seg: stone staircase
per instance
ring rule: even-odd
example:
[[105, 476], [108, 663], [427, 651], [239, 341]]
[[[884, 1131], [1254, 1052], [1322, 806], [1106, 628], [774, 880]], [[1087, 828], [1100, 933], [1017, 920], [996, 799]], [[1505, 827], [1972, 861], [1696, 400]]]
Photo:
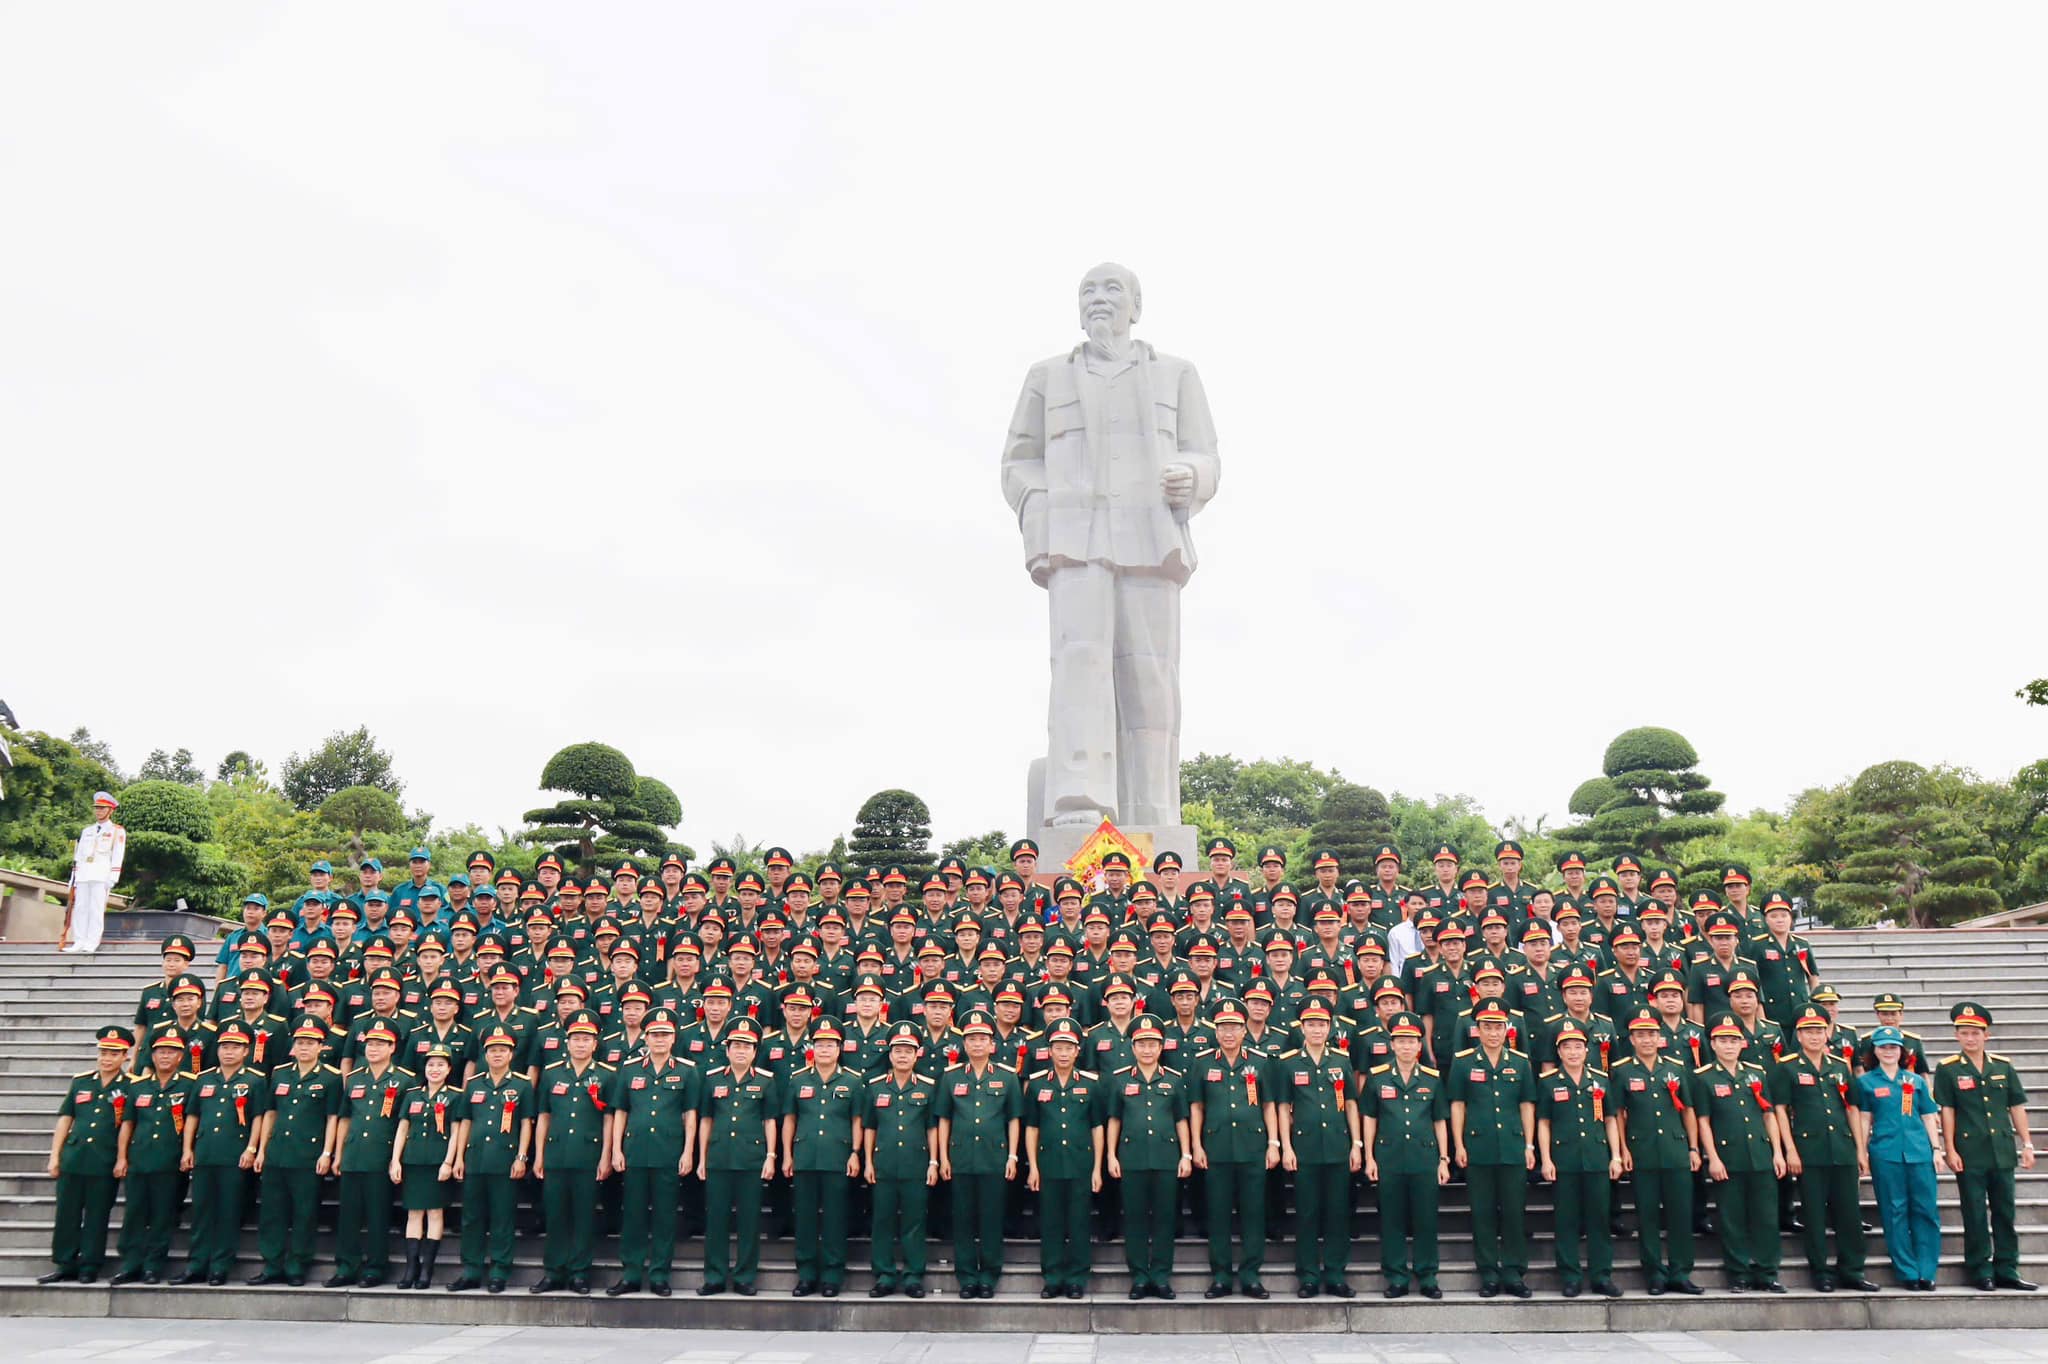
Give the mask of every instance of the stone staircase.
[[[867, 1242], [856, 1229], [846, 1296], [834, 1302], [786, 1297], [794, 1281], [793, 1247], [784, 1239], [765, 1242], [759, 1297], [699, 1299], [693, 1295], [702, 1242], [679, 1243], [677, 1298], [530, 1297], [518, 1289], [538, 1274], [538, 1238], [522, 1238], [513, 1292], [502, 1296], [298, 1289], [36, 1286], [30, 1280], [47, 1268], [54, 1190], [44, 1173], [55, 1109], [67, 1078], [92, 1065], [94, 1026], [128, 1019], [138, 992], [158, 971], [148, 946], [107, 947], [90, 959], [62, 956], [49, 947], [0, 945], [0, 1314], [228, 1317], [537, 1325], [697, 1326], [717, 1328], [1072, 1331], [1619, 1330], [2048, 1325], [2048, 1293], [1981, 1295], [1959, 1286], [1961, 1229], [1952, 1180], [1942, 1180], [1943, 1291], [1934, 1295], [1810, 1293], [1798, 1237], [1786, 1237], [1783, 1276], [1792, 1294], [1774, 1299], [1722, 1295], [1717, 1244], [1702, 1237], [1698, 1277], [1710, 1292], [1703, 1300], [1645, 1296], [1632, 1237], [1618, 1243], [1616, 1280], [1629, 1294], [1622, 1301], [1562, 1300], [1550, 1259], [1551, 1199], [1544, 1185], [1530, 1191], [1534, 1301], [1477, 1300], [1469, 1213], [1459, 1185], [1445, 1191], [1442, 1239], [1444, 1302], [1380, 1299], [1375, 1219], [1368, 1210], [1355, 1221], [1354, 1302], [1295, 1300], [1291, 1244], [1278, 1239], [1268, 1248], [1269, 1303], [1199, 1298], [1208, 1278], [1204, 1246], [1186, 1226], [1178, 1247], [1177, 1302], [1128, 1302], [1121, 1244], [1097, 1244], [1093, 1298], [1079, 1302], [1037, 1300], [1036, 1243], [1012, 1241], [1000, 1298], [984, 1304], [956, 1300], [948, 1244], [934, 1242], [927, 1300], [868, 1300]], [[2013, 1058], [2034, 1091], [2033, 1129], [2048, 1139], [2048, 930], [1824, 933], [1812, 935], [1826, 978], [1842, 990], [1845, 1019], [1868, 1030], [1870, 996], [1890, 988], [1908, 999], [1908, 1022], [1935, 1058], [1952, 1050], [1946, 1010], [1957, 999], [1978, 998], [1997, 1016], [1992, 1048]], [[2019, 1178], [2021, 1256], [2031, 1278], [2048, 1277], [2048, 1160]], [[1871, 1276], [1890, 1287], [1881, 1236], [1872, 1236]], [[255, 1271], [253, 1214], [239, 1278]], [[599, 1283], [614, 1248], [608, 1237], [598, 1250]], [[453, 1277], [452, 1244], [441, 1260], [441, 1281]], [[183, 1259], [183, 1233], [174, 1244], [173, 1266]]]

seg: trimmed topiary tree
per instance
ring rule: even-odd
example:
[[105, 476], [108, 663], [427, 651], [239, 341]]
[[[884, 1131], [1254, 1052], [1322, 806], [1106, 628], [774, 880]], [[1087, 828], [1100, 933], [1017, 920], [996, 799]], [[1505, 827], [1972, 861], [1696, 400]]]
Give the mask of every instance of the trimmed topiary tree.
[[190, 909], [223, 917], [234, 910], [250, 874], [213, 841], [216, 823], [204, 792], [174, 781], [150, 780], [133, 783], [121, 792], [119, 816], [128, 833], [124, 880], [138, 904], [155, 909], [170, 909], [182, 898]]
[[586, 871], [630, 857], [660, 858], [672, 851], [688, 858], [690, 849], [670, 841], [663, 828], [681, 822], [681, 801], [665, 783], [638, 775], [630, 759], [618, 749], [594, 741], [567, 746], [551, 757], [542, 772], [541, 788], [569, 796], [552, 806], [527, 812], [524, 817], [534, 827], [522, 833], [524, 842], [550, 846], [557, 855]]
[[1711, 789], [1710, 778], [1696, 770], [1699, 759], [1695, 748], [1678, 732], [1657, 726], [1627, 730], [1610, 742], [1603, 757], [1602, 775], [1581, 783], [1572, 793], [1568, 808], [1585, 822], [1557, 832], [1560, 842], [1585, 844], [1596, 858], [1609, 860], [1626, 852], [1654, 863], [1672, 863], [1676, 846], [1690, 840], [1724, 833], [1729, 824], [1720, 813], [1726, 796]]

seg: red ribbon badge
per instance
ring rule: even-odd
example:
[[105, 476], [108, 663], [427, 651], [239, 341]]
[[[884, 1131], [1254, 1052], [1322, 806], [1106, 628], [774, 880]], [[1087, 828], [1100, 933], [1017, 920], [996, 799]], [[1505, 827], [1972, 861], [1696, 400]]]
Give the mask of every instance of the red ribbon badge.
[[1017, 1048], [1017, 1061], [1016, 1068], [1020, 1075], [1024, 1069], [1028, 1050], [1028, 1041], [1019, 1041]]
[[117, 1126], [123, 1121], [126, 1104], [126, 1096], [119, 1091], [109, 1096]]
[[399, 1086], [394, 1082], [385, 1087], [380, 1116], [389, 1117], [393, 1113], [396, 1100], [400, 1091]]
[[[1603, 1036], [1599, 1041], [1599, 1051], [1603, 1070], [1608, 1068], [1611, 1040]], [[1599, 1116], [1596, 1107], [1596, 1118]]]
[[1840, 1098], [1846, 1112], [1852, 1107], [1849, 1095], [1849, 1085], [1845, 1082], [1838, 1082], [1837, 1087]]
[[234, 1099], [234, 1103], [238, 1124], [247, 1127], [247, 1108], [248, 1098], [246, 1094], [237, 1094]]
[[203, 1056], [203, 1044], [195, 1040], [188, 1048], [191, 1061], [191, 1067], [195, 1072], [200, 1069]]
[[590, 1100], [599, 1113], [604, 1112], [607, 1106], [600, 1096], [601, 1086], [599, 1082], [593, 1081], [588, 1084], [587, 1089]]
[[1759, 1110], [1768, 1110], [1769, 1106], [1764, 1094], [1764, 1086], [1761, 1078], [1750, 1082], [1750, 1088]]
[[1338, 1107], [1342, 1110], [1346, 1099], [1346, 1082], [1342, 1074], [1332, 1075], [1333, 1094]]
[[1685, 1105], [1681, 1095], [1681, 1085], [1679, 1080], [1674, 1078], [1667, 1081], [1667, 1088], [1675, 1111], [1683, 1113], [1685, 1109]]
[[266, 1029], [258, 1029], [255, 1034], [255, 1054], [259, 1057], [264, 1055], [267, 1044], [268, 1034]]
[[1901, 1085], [1902, 1097], [1902, 1115], [1911, 1117], [1913, 1114], [1916, 1086], [1902, 1081]]
[[501, 1133], [510, 1133], [513, 1129], [514, 1118], [519, 1101], [517, 1093], [507, 1093], [504, 1098], [501, 1121]]
[[1842, 1057], [1846, 1065], [1853, 1065], [1853, 1059], [1854, 1047], [1852, 1043], [1845, 1042], [1841, 1049]]
[[1248, 1066], [1244, 1073], [1248, 1102], [1255, 1108], [1258, 1104], [1257, 1075], [1255, 1070]]
[[181, 1097], [174, 1097], [171, 1107], [173, 1122], [174, 1134], [182, 1135], [185, 1112], [185, 1100]]
[[448, 1101], [445, 1093], [437, 1095], [434, 1104], [434, 1117], [437, 1135], [446, 1135], [446, 1116]]
[[1605, 1090], [1595, 1085], [1590, 1091], [1592, 1102], [1593, 1116], [1596, 1122], [1604, 1121], [1604, 1106]]

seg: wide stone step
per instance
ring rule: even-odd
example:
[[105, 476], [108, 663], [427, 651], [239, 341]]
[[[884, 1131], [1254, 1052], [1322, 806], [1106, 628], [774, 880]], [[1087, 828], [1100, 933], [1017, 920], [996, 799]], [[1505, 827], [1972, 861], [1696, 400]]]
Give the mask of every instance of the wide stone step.
[[1129, 1302], [1100, 1288], [1083, 1301], [1039, 1301], [1034, 1281], [1006, 1279], [993, 1301], [963, 1302], [949, 1296], [873, 1301], [861, 1296], [792, 1300], [779, 1294], [699, 1298], [686, 1291], [672, 1298], [505, 1294], [298, 1289], [35, 1286], [24, 1281], [0, 1285], [0, 1314], [125, 1319], [220, 1319], [407, 1324], [444, 1326], [583, 1327], [757, 1331], [1008, 1332], [1109, 1335], [1171, 1333], [1249, 1335], [1256, 1334], [1617, 1332], [1892, 1329], [1954, 1332], [2040, 1326], [2042, 1306], [2035, 1296], [1948, 1289], [1932, 1294], [1821, 1295], [1797, 1290], [1782, 1297], [1710, 1295], [1695, 1299], [1633, 1295], [1620, 1300], [1479, 1300], [1461, 1290], [1436, 1303], [1414, 1297], [1386, 1303], [1369, 1276], [1352, 1303], [1276, 1296], [1265, 1304], [1242, 1299]]

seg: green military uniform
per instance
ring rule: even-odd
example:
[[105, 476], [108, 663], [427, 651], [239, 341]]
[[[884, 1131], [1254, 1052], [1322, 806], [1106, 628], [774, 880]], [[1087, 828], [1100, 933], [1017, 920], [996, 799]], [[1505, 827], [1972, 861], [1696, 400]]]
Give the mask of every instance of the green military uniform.
[[95, 1068], [72, 1077], [58, 1106], [58, 1116], [70, 1120], [59, 1152], [52, 1257], [58, 1278], [94, 1281], [104, 1264], [109, 1220], [117, 1186], [114, 1174], [121, 1128], [129, 1105], [132, 1082], [114, 1058], [126, 1058], [131, 1038], [127, 1030], [114, 1026], [99, 1029], [96, 1045], [115, 1067], [115, 1074], [104, 1082]]
[[[1197, 1055], [1187, 1073], [1191, 1111], [1200, 1107], [1199, 1139], [1206, 1158], [1205, 1209], [1212, 1284], [1229, 1290], [1234, 1280], [1248, 1289], [1261, 1284], [1266, 1248], [1266, 1167], [1276, 1095], [1265, 1057], [1241, 1047], [1234, 1061], [1218, 1049]], [[1232, 1216], [1238, 1220], [1242, 1251], [1234, 1268], [1232, 1261]], [[1222, 1012], [1242, 1021], [1242, 1009], [1232, 1001]]]
[[397, 1128], [404, 1114], [401, 1099], [415, 1078], [395, 1065], [388, 1065], [380, 1075], [361, 1065], [347, 1076], [340, 1115], [347, 1126], [341, 1137], [336, 1248], [336, 1286], [377, 1286], [388, 1273], [392, 1190], [388, 1171]]
[[[1449, 1108], [1448, 1090], [1436, 1069], [1419, 1064], [1404, 1079], [1397, 1063], [1377, 1067], [1365, 1077], [1360, 1096], [1361, 1115], [1372, 1123], [1372, 1157], [1376, 1165], [1382, 1266], [1390, 1294], [1404, 1294], [1412, 1281], [1428, 1296], [1435, 1296], [1439, 1261], [1438, 1232], [1439, 1192]], [[1389, 1031], [1411, 1028], [1420, 1037], [1420, 1023], [1414, 1014], [1399, 1014]]]
[[[2013, 1284], [2019, 1280], [2019, 1250], [2015, 1222], [2015, 1170], [2019, 1159], [2011, 1108], [2027, 1105], [2029, 1095], [2009, 1058], [1986, 1051], [1981, 1066], [1960, 1053], [1947, 1057], [1934, 1067], [1934, 1092], [1952, 1148], [1962, 1161], [1956, 1177], [1964, 1230], [1964, 1278], [1980, 1285], [1986, 1282]], [[1980, 1006], [1965, 1003], [1952, 1009], [1952, 1021], [1961, 1026], [1990, 1026], [1990, 1014]]]
[[[533, 1084], [517, 1069], [509, 1069], [501, 1081], [493, 1080], [481, 1056], [478, 1071], [465, 1085], [465, 1100], [470, 1118], [466, 1139], [462, 1201], [462, 1277], [457, 1281], [471, 1287], [486, 1280], [500, 1289], [509, 1277], [513, 1259], [518, 1185], [513, 1176], [513, 1166], [530, 1162], [532, 1132], [538, 1105]], [[493, 1021], [479, 1031], [480, 1043], [494, 1038], [517, 1054], [519, 1047], [513, 1031]]]
[[1529, 1261], [1524, 1226], [1526, 1205], [1529, 1134], [1523, 1122], [1524, 1105], [1533, 1107], [1537, 1094], [1535, 1067], [1524, 1053], [1505, 1047], [1491, 1060], [1481, 1048], [1460, 1052], [1453, 1058], [1448, 1079], [1452, 1104], [1465, 1106], [1457, 1134], [1469, 1161], [1466, 1168], [1474, 1231], [1474, 1246], [1483, 1296], [1488, 1288], [1527, 1291], [1523, 1286]]
[[[813, 1064], [796, 1071], [784, 1084], [784, 1117], [793, 1120], [789, 1146], [794, 1171], [792, 1182], [798, 1284], [826, 1288], [835, 1293], [846, 1277], [849, 1202], [851, 1191], [848, 1163], [855, 1153], [854, 1130], [864, 1093], [864, 1076], [838, 1064], [828, 1078]], [[838, 1024], [827, 1019], [819, 1024], [820, 1035], [841, 1036]]]
[[[1040, 1256], [1045, 1288], [1075, 1298], [1086, 1291], [1090, 1272], [1089, 1227], [1091, 1186], [1099, 1168], [1095, 1153], [1095, 1135], [1106, 1123], [1106, 1081], [1092, 1073], [1075, 1069], [1063, 1083], [1050, 1067], [1032, 1074], [1024, 1099], [1025, 1122], [1036, 1131], [1036, 1166], [1039, 1176]], [[1048, 1037], [1069, 1035], [1079, 1044], [1080, 1028], [1069, 1020], [1060, 1020], [1049, 1029]]]
[[[752, 1066], [742, 1075], [731, 1064], [714, 1068], [704, 1078], [700, 1117], [710, 1120], [709, 1133], [700, 1157], [706, 1171], [706, 1239], [704, 1291], [719, 1292], [730, 1286], [751, 1292], [758, 1274], [763, 1172], [772, 1150], [769, 1124], [778, 1124], [785, 1107], [780, 1086], [775, 1076]], [[751, 1020], [741, 1019], [726, 1031], [727, 1044], [742, 1036], [760, 1036]]]
[[[863, 1097], [863, 1127], [872, 1138], [873, 1223], [871, 1245], [876, 1295], [903, 1287], [921, 1296], [926, 1263], [925, 1229], [928, 1203], [927, 1177], [932, 1163], [930, 1137], [936, 1126], [937, 1083], [929, 1076], [914, 1071], [900, 1086], [889, 1069], [869, 1078]], [[906, 1024], [891, 1034], [893, 1039], [919, 1040], [915, 1026]]]
[[445, 1208], [452, 1189], [439, 1180], [440, 1167], [450, 1159], [452, 1138], [458, 1133], [457, 1125], [469, 1117], [464, 1087], [451, 1082], [434, 1091], [424, 1078], [417, 1080], [403, 1099], [407, 1139], [401, 1152], [401, 1202], [406, 1211], [425, 1211]]
[[[992, 1063], [977, 1074], [969, 1063], [947, 1069], [939, 1081], [937, 1113], [945, 1132], [943, 1151], [950, 1166], [956, 1271], [961, 1289], [991, 1295], [1003, 1265], [1002, 1231], [1006, 1177], [1012, 1173], [1011, 1127], [1021, 1122], [1022, 1102], [1017, 1077], [1012, 1071]], [[993, 1028], [984, 1016], [968, 1020], [966, 1033], [982, 1027], [992, 1036]]]
[[1630, 1158], [1630, 1181], [1637, 1211], [1639, 1251], [1646, 1282], [1653, 1294], [1677, 1284], [1689, 1283], [1694, 1264], [1692, 1145], [1685, 1126], [1691, 1069], [1668, 1054], [1645, 1066], [1631, 1055], [1617, 1063], [1610, 1074], [1615, 1109], [1622, 1119], [1625, 1146]]
[[1784, 944], [1767, 934], [1747, 941], [1741, 952], [1754, 964], [1764, 1015], [1785, 1026], [1809, 1003], [1812, 976], [1817, 975], [1811, 946], [1805, 938], [1790, 934]]
[[[145, 1282], [155, 1282], [164, 1272], [170, 1244], [178, 1223], [183, 1124], [188, 1120], [196, 1089], [193, 1074], [183, 1070], [160, 1082], [152, 1069], [132, 1079], [124, 1121], [129, 1127], [124, 1213], [119, 1242], [122, 1275], [141, 1276]], [[180, 1043], [182, 1060], [182, 1034], [174, 1030], [164, 1035]]]
[[[1115, 1073], [1108, 1084], [1107, 1117], [1117, 1128], [1114, 1153], [1121, 1169], [1123, 1226], [1127, 1264], [1135, 1293], [1170, 1294], [1174, 1235], [1178, 1214], [1178, 1175], [1183, 1146], [1177, 1128], [1188, 1116], [1187, 1093], [1178, 1074], [1160, 1066], [1147, 1075], [1134, 1064]], [[1132, 1035], [1158, 1035], [1157, 1025], [1147, 1017], [1132, 1029]]]
[[1304, 1048], [1286, 1051], [1273, 1058], [1269, 1068], [1274, 1102], [1289, 1109], [1285, 1140], [1295, 1157], [1296, 1271], [1302, 1293], [1329, 1291], [1348, 1296], [1348, 1260], [1351, 1247], [1350, 1159], [1353, 1149], [1350, 1097], [1353, 1072], [1349, 1057], [1332, 1043], [1318, 1058]]
[[[1802, 1163], [1798, 1184], [1805, 1215], [1804, 1243], [1809, 1268], [1819, 1283], [1832, 1283], [1827, 1257], [1828, 1228], [1832, 1223], [1837, 1247], [1836, 1276], [1843, 1282], [1862, 1282], [1866, 1261], [1865, 1238], [1861, 1223], [1858, 1161], [1852, 1114], [1854, 1102], [1848, 1091], [1853, 1076], [1838, 1055], [1824, 1051], [1816, 1064], [1799, 1051], [1783, 1056], [1768, 1073], [1768, 1096], [1789, 1125], [1791, 1142]], [[1825, 1016], [1811, 1006], [1802, 1006], [1825, 1024]]]
[[[546, 1235], [542, 1255], [543, 1282], [586, 1282], [594, 1260], [599, 1182], [596, 1174], [604, 1155], [605, 1128], [616, 1071], [592, 1059], [580, 1071], [566, 1058], [543, 1070], [537, 1090], [536, 1118], [545, 1119], [546, 1129], [539, 1152]], [[564, 1032], [572, 1036], [585, 1030], [595, 1038], [599, 1024], [587, 1011], [578, 1011]]]
[[[623, 1213], [620, 1232], [621, 1284], [634, 1288], [668, 1285], [672, 1271], [681, 1185], [681, 1166], [686, 1142], [685, 1124], [694, 1124], [702, 1102], [702, 1071], [672, 1054], [667, 1065], [658, 1068], [647, 1056], [623, 1065], [615, 1072], [612, 1103], [622, 1127], [621, 1140], [625, 1162], [621, 1175]], [[673, 1017], [660, 1010], [649, 1026], [676, 1029]]]
[[194, 1108], [186, 1115], [193, 1153], [191, 1253], [188, 1273], [222, 1281], [233, 1268], [239, 1239], [244, 1186], [243, 1157], [253, 1157], [269, 1095], [264, 1077], [245, 1064], [231, 1076], [217, 1068], [195, 1076]]
[[1575, 1080], [1562, 1066], [1542, 1074], [1537, 1085], [1537, 1114], [1548, 1133], [1548, 1154], [1555, 1172], [1554, 1201], [1556, 1212], [1554, 1251], [1562, 1283], [1569, 1293], [1588, 1281], [1601, 1291], [1611, 1286], [1614, 1247], [1608, 1219], [1612, 1194], [1610, 1134], [1615, 1112], [1613, 1083], [1609, 1075], [1586, 1065]]
[[1762, 1286], [1776, 1281], [1780, 1252], [1776, 1215], [1777, 1201], [1766, 1076], [1758, 1066], [1738, 1062], [1734, 1073], [1716, 1062], [1696, 1071], [1692, 1079], [1692, 1102], [1697, 1114], [1711, 1125], [1713, 1147], [1729, 1177], [1716, 1183], [1716, 1214], [1726, 1267], [1733, 1287]]
[[[288, 1061], [271, 1073], [259, 1201], [259, 1246], [266, 1275], [289, 1282], [304, 1280], [314, 1255], [321, 1176], [318, 1167], [322, 1154], [333, 1154], [329, 1145], [333, 1121], [340, 1112], [344, 1086], [338, 1069], [317, 1062], [305, 1072], [293, 1061]], [[310, 1022], [309, 1035], [327, 1031], [315, 1021]]]

